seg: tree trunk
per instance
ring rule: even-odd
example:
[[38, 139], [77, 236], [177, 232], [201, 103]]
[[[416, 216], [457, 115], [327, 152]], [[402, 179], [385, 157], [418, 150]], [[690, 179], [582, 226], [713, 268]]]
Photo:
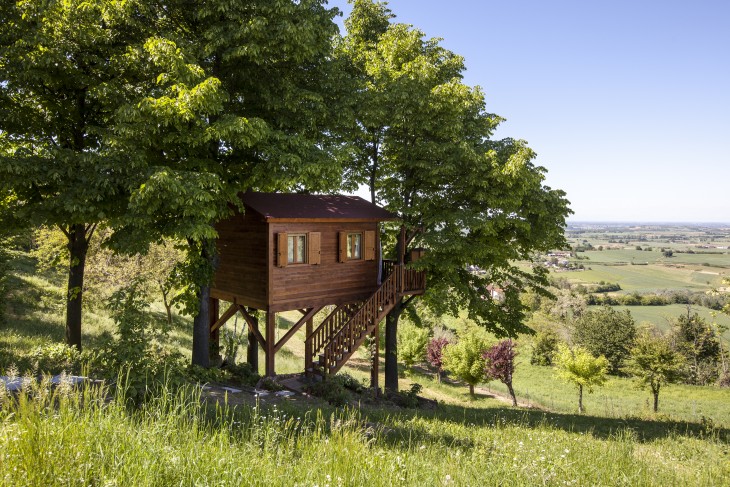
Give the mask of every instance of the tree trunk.
[[579, 389], [579, 413], [583, 413], [583, 404], [582, 400], [583, 396], [583, 389], [582, 385], [578, 385]]
[[66, 328], [65, 333], [67, 344], [81, 350], [82, 299], [85, 267], [85, 263], [89, 244], [89, 239], [86, 234], [86, 227], [82, 224], [74, 224], [69, 227], [67, 232], [68, 242], [67, 247], [69, 251], [69, 270], [67, 292]]
[[[210, 283], [199, 284], [198, 295], [198, 314], [194, 317], [193, 330], [192, 364], [206, 368], [210, 367], [210, 330], [209, 317]], [[214, 246], [214, 241], [206, 241], [202, 243], [201, 258], [209, 264], [214, 270], [216, 265]]]
[[438, 368], [436, 374], [437, 377], [437, 381], [440, 385], [441, 381], [441, 377], [442, 371], [441, 373], [441, 368]]
[[397, 330], [399, 318], [403, 310], [402, 302], [398, 301], [393, 309], [386, 315], [385, 346], [385, 368], [384, 372], [385, 378], [385, 390], [393, 392], [398, 392], [399, 388], [398, 381], [399, 376], [398, 371], [397, 340]]
[[508, 388], [510, 394], [512, 398], [513, 406], [515, 406], [515, 408], [518, 404], [517, 403], [516, 397], [512, 384], [511, 380], [510, 382], [506, 384]]
[[194, 318], [193, 329], [192, 364], [207, 368], [210, 366], [209, 348], [210, 340], [210, 326], [208, 321], [209, 311], [210, 285], [201, 285], [198, 291], [198, 313]]
[[659, 398], [659, 386], [655, 387], [657, 388], [652, 388], [653, 397], [654, 397], [653, 411], [656, 413], [658, 412]]
[[476, 398], [475, 392], [475, 388], [473, 384], [469, 384], [469, 391], [470, 395], [472, 398]]
[[165, 285], [158, 283], [163, 299], [163, 303], [166, 310], [167, 320], [168, 325], [172, 325], [172, 312], [171, 314], [172, 305], [168, 298], [169, 291], [165, 289]]

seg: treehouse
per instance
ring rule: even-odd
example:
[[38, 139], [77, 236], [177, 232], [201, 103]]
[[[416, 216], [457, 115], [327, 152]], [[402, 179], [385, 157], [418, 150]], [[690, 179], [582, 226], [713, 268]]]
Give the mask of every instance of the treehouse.
[[[335, 195], [314, 195], [247, 192], [241, 195], [244, 211], [216, 224], [219, 261], [211, 289], [210, 323], [211, 327], [211, 354], [218, 356], [220, 326], [239, 312], [248, 324], [249, 336], [248, 362], [258, 371], [258, 345], [264, 350], [266, 376], [275, 375], [275, 355], [297, 331], [305, 326], [305, 373], [325, 375], [337, 372], [369, 336], [377, 336], [379, 323], [403, 296], [424, 293], [426, 273], [405, 268], [402, 252], [398, 261], [383, 261], [380, 248], [379, 222], [396, 220], [395, 215], [359, 197]], [[292, 310], [300, 312], [302, 317], [276, 341], [276, 313]], [[372, 385], [377, 386], [378, 353], [377, 344], [373, 359]], [[326, 307], [331, 310], [321, 322], [315, 323], [315, 316]], [[220, 315], [220, 299], [232, 304]], [[264, 318], [263, 331], [259, 325], [259, 318]]]

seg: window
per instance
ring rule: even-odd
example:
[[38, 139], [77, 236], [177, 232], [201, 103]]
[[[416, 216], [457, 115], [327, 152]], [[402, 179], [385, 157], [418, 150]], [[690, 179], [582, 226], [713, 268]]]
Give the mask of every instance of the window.
[[291, 264], [302, 263], [306, 262], [306, 234], [294, 234], [292, 235], [288, 235], [288, 239], [287, 246], [288, 250], [287, 263]]
[[348, 233], [347, 238], [347, 260], [357, 260], [362, 259], [362, 234], [358, 233]]

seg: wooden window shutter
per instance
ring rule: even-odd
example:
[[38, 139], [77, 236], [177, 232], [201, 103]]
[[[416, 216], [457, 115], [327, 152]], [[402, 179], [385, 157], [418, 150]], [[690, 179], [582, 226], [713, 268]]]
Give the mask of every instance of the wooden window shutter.
[[288, 260], [288, 236], [286, 232], [281, 232], [277, 234], [277, 266], [282, 267], [286, 267]]
[[375, 260], [375, 254], [376, 256], [375, 247], [375, 231], [364, 231], [364, 260]]
[[308, 263], [312, 265], [316, 265], [321, 263], [321, 232], [309, 232], [307, 237], [308, 241]]
[[347, 260], [348, 240], [347, 236], [348, 236], [347, 232], [339, 232], [338, 251], [338, 262], [346, 262]]

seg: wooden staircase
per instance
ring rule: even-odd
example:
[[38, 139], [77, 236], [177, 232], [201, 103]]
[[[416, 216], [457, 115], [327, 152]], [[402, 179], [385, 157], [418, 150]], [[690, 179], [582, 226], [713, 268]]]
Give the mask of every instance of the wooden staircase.
[[[379, 288], [364, 302], [338, 306], [305, 340], [305, 369], [308, 374], [315, 373], [325, 377], [338, 371], [356, 351], [373, 331], [377, 325], [394, 307], [403, 296], [421, 294], [425, 291], [425, 272], [408, 269], [391, 261], [383, 261], [383, 275], [386, 276]], [[318, 355], [318, 360], [314, 363], [314, 357]]]

